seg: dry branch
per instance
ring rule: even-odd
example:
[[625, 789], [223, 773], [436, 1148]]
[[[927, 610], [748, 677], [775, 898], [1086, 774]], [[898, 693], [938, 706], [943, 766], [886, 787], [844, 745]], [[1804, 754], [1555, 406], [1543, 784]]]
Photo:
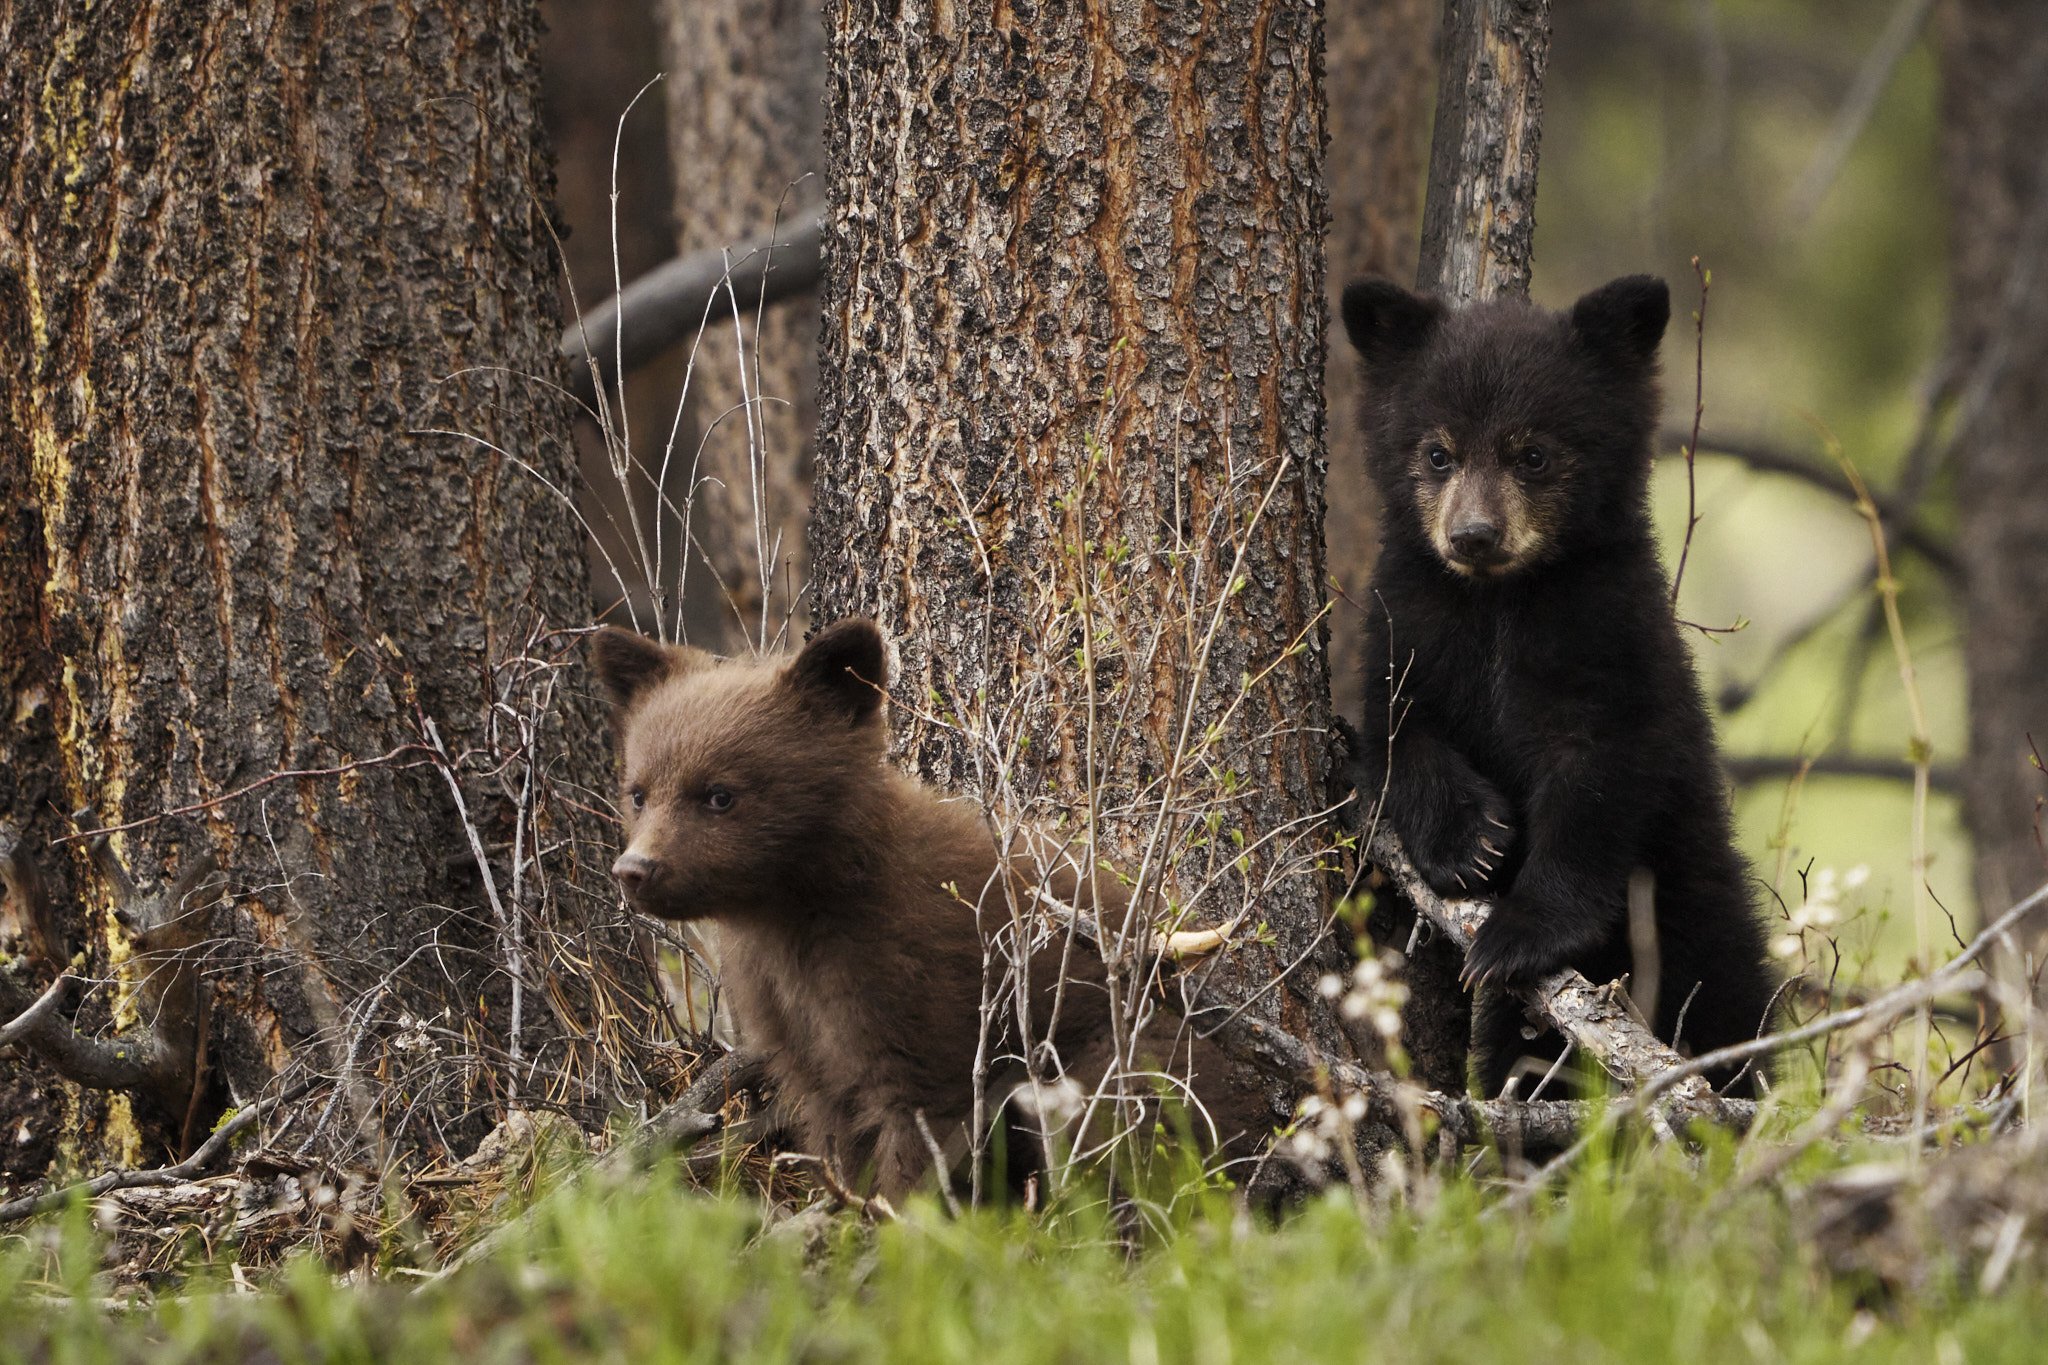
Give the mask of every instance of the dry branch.
[[96, 1198], [119, 1189], [180, 1184], [203, 1173], [225, 1152], [236, 1137], [272, 1111], [303, 1096], [321, 1082], [308, 1080], [290, 1088], [275, 1097], [246, 1107], [226, 1120], [187, 1159], [170, 1166], [145, 1170], [114, 1170], [84, 1182], [0, 1203], [0, 1225], [63, 1207], [75, 1197]]
[[[1793, 478], [1853, 504], [1857, 495], [1836, 469], [1759, 439], [1707, 432], [1698, 439], [1699, 453], [1730, 458], [1756, 471]], [[1873, 493], [1872, 499], [1889, 532], [1901, 545], [1919, 555], [1950, 580], [1960, 576], [1960, 566], [1953, 549], [1935, 538], [1915, 521], [1912, 506], [1903, 498]], [[1668, 430], [1659, 436], [1658, 449], [1666, 457], [1681, 458], [1688, 441], [1686, 432]]]
[[[1806, 1025], [1700, 1055], [1650, 1078], [1636, 1093], [1624, 1097], [1605, 1111], [1603, 1128], [1652, 1105], [1667, 1090], [1699, 1083], [1700, 1074], [1717, 1068], [1741, 1064], [1854, 1027], [1871, 1033], [1944, 993], [1979, 989], [1988, 983], [1982, 973], [1971, 971], [1971, 964], [1994, 944], [2007, 937], [2027, 915], [2048, 902], [2048, 884], [2044, 884], [1983, 929], [1962, 951], [1929, 976], [1906, 982], [1856, 1007], [1811, 1021]], [[1526, 1182], [1511, 1203], [1526, 1199], [1585, 1151], [1599, 1134], [1591, 1129]]]
[[[1902, 760], [1864, 756], [1835, 754], [1806, 758], [1790, 755], [1724, 755], [1722, 767], [1732, 781], [1739, 784], [1794, 777], [1803, 774], [1909, 782], [1915, 781], [1915, 766]], [[1961, 791], [1962, 774], [1954, 764], [1930, 765], [1928, 779], [1931, 789], [1952, 793]]]
[[[184, 910], [185, 899], [217, 866], [209, 853], [190, 858], [170, 885], [151, 895], [139, 891], [121, 859], [102, 836], [88, 845], [93, 858], [114, 893], [116, 917], [131, 938], [145, 1024], [104, 1040], [80, 1035], [58, 1009], [71, 978], [64, 974], [38, 994], [0, 967], [0, 1018], [10, 1021], [0, 1031], [0, 1045], [19, 1043], [47, 1061], [62, 1076], [88, 1088], [142, 1092], [174, 1114], [186, 1110], [196, 1086], [204, 1001], [196, 955], [208, 915]], [[9, 884], [27, 894], [30, 923], [50, 920], [43, 880], [32, 859], [18, 846], [8, 850]]]
[[816, 286], [820, 271], [820, 225], [810, 219], [731, 247], [705, 250], [672, 259], [627, 285], [619, 294], [600, 303], [562, 333], [557, 348], [571, 363], [573, 389], [588, 402], [594, 392], [593, 375], [609, 385], [695, 332], [720, 311], [720, 299], [736, 300], [741, 309], [764, 306], [807, 292]]
[[[1642, 1087], [1687, 1065], [1682, 1058], [1636, 1019], [1621, 994], [1606, 986], [1596, 986], [1574, 970], [1565, 969], [1523, 991], [1523, 998], [1558, 1032], [1598, 1062], [1619, 1083], [1630, 1088]], [[1419, 913], [1463, 950], [1468, 949], [1478, 928], [1491, 910], [1486, 902], [1473, 900], [1446, 901], [1436, 895], [1417, 873], [1393, 831], [1382, 824], [1373, 833], [1368, 855], [1375, 866], [1388, 876]], [[1736, 1114], [1735, 1102], [1720, 1098], [1695, 1071], [1664, 1086], [1675, 1092], [1670, 1117], [1682, 1123], [1698, 1117], [1724, 1123]]]
[[60, 976], [32, 1003], [9, 1022], [0, 1028], [0, 1047], [4, 1047], [27, 1035], [40, 1021], [52, 1013], [64, 998], [75, 978], [67, 974]]

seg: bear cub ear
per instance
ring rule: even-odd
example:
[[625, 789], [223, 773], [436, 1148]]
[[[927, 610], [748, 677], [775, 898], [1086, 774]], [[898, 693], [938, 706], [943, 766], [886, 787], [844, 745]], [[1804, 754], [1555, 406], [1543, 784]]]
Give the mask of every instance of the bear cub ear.
[[1655, 357], [1670, 316], [1669, 290], [1663, 280], [1646, 274], [1619, 278], [1581, 297], [1569, 313], [1572, 330], [1593, 351], [1614, 360], [1638, 364]]
[[886, 653], [882, 635], [873, 621], [851, 617], [827, 627], [813, 637], [787, 669], [786, 680], [797, 692], [856, 725], [877, 715], [883, 698], [882, 689], [886, 682]]
[[590, 656], [597, 678], [612, 702], [619, 707], [626, 707], [657, 683], [687, 671], [691, 660], [686, 652], [629, 630], [607, 626], [591, 637]]
[[1413, 293], [1384, 278], [1372, 277], [1349, 284], [1341, 298], [1341, 313], [1350, 342], [1369, 364], [1377, 365], [1400, 359], [1422, 348], [1446, 310], [1438, 300]]

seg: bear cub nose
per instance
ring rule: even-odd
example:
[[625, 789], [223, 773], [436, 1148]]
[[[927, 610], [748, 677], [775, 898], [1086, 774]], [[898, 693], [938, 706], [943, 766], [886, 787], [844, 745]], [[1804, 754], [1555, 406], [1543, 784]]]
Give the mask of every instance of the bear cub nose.
[[630, 895], [638, 892], [654, 872], [654, 862], [643, 855], [628, 852], [620, 856], [612, 866], [612, 874], [624, 891]]
[[1460, 555], [1473, 560], [1492, 554], [1498, 548], [1500, 541], [1500, 529], [1491, 523], [1483, 521], [1471, 521], [1463, 524], [1452, 530], [1450, 537], [1453, 546]]

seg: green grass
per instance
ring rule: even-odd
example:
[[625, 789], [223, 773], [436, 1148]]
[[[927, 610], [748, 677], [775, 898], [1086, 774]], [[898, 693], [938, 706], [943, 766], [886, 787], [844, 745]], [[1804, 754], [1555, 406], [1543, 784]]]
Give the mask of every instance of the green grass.
[[867, 1232], [841, 1218], [821, 1248], [762, 1231], [754, 1205], [692, 1193], [662, 1171], [546, 1202], [526, 1233], [500, 1256], [420, 1291], [402, 1275], [351, 1287], [311, 1260], [294, 1264], [257, 1295], [198, 1285], [146, 1312], [99, 1307], [98, 1254], [82, 1211], [0, 1249], [0, 1360], [675, 1360], [1261, 1361], [1631, 1362], [2037, 1360], [2048, 1331], [2048, 1301], [2031, 1271], [1988, 1299], [1956, 1289], [1925, 1291], [1861, 1316], [1851, 1289], [1830, 1279], [1802, 1243], [1784, 1197], [1770, 1190], [1731, 1194], [1722, 1154], [1699, 1166], [1667, 1153], [1623, 1164], [1595, 1165], [1525, 1214], [1501, 1215], [1475, 1186], [1454, 1183], [1425, 1210], [1359, 1211], [1339, 1193], [1268, 1226], [1237, 1217], [1222, 1197], [1190, 1209], [1144, 1253], [1130, 1258], [1086, 1216], [1041, 1225], [1014, 1213], [948, 1221], [935, 1206], [913, 1206], [902, 1223]]

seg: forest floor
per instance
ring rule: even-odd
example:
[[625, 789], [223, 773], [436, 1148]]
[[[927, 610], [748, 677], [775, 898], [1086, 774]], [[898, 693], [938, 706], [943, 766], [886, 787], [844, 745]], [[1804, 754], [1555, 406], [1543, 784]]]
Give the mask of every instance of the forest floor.
[[[1341, 1187], [1275, 1220], [1245, 1215], [1224, 1190], [1181, 1198], [1131, 1246], [1095, 1208], [950, 1216], [935, 1202], [918, 1201], [878, 1225], [851, 1214], [770, 1221], [767, 1204], [729, 1179], [722, 1194], [693, 1185], [674, 1160], [618, 1176], [566, 1180], [581, 1158], [547, 1157], [477, 1186], [467, 1230], [503, 1229], [489, 1252], [446, 1274], [429, 1269], [448, 1250], [420, 1232], [422, 1204], [365, 1215], [353, 1241], [334, 1232], [260, 1266], [253, 1237], [184, 1235], [182, 1261], [140, 1276], [108, 1267], [135, 1232], [103, 1203], [14, 1228], [0, 1246], [0, 1360], [778, 1360], [1169, 1361], [1323, 1360], [1572, 1362], [1909, 1361], [1916, 1365], [2041, 1359], [2048, 1332], [2048, 1273], [2024, 1232], [2033, 1213], [1995, 1214], [1988, 1237], [1937, 1229], [1885, 1247], [1887, 1216], [1850, 1216], [1859, 1236], [1841, 1241], [1842, 1212], [1876, 1172], [1903, 1170], [1897, 1143], [1820, 1144], [1768, 1181], [1746, 1180], [1743, 1156], [1728, 1137], [1708, 1135], [1703, 1149], [1649, 1148], [1587, 1160], [1559, 1185], [1529, 1200], [1503, 1199], [1500, 1184], [1459, 1176], [1406, 1198], [1362, 1204]], [[2011, 1144], [1967, 1145], [1931, 1166]]]

